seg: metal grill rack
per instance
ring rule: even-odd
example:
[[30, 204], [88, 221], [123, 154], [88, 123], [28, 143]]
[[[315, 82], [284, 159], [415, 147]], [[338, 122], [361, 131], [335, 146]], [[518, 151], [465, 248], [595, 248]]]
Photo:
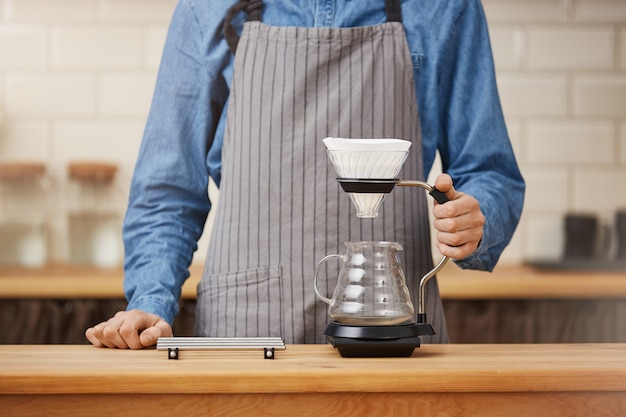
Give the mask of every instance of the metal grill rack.
[[179, 351], [184, 350], [257, 350], [255, 349], [263, 350], [263, 357], [266, 359], [274, 359], [276, 350], [286, 350], [285, 342], [279, 337], [253, 337], [231, 338], [199, 337], [160, 337], [157, 342], [157, 350], [167, 350], [169, 359], [177, 360], [179, 357]]

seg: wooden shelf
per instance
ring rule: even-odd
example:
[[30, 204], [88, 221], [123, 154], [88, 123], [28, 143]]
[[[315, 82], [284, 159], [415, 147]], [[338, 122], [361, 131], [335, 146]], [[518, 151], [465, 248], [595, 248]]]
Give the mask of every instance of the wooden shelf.
[[569, 299], [622, 298], [626, 297], [626, 271], [597, 271], [543, 270], [527, 266], [513, 265], [505, 265], [499, 266], [491, 273], [467, 270], [463, 270], [451, 265], [443, 270], [438, 277], [438, 281], [442, 297], [447, 299]]
[[[123, 285], [123, 271], [121, 267], [108, 269], [65, 265], [51, 265], [41, 268], [0, 268], [0, 298], [57, 298], [62, 299], [85, 298], [97, 298], [101, 299], [124, 298]], [[196, 299], [196, 288], [202, 273], [202, 267], [193, 266], [190, 270], [191, 275], [183, 287], [182, 299]]]
[[[527, 299], [608, 298], [626, 298], [626, 272], [592, 272], [544, 271], [525, 266], [505, 265], [497, 267], [493, 273], [466, 270], [462, 270], [452, 264], [445, 267], [438, 277], [441, 294], [444, 299]], [[0, 268], [0, 298], [123, 298], [123, 272], [121, 268], [105, 269], [58, 265], [35, 269], [15, 268]], [[202, 266], [193, 266], [190, 270], [191, 276], [184, 285], [182, 295], [183, 299], [195, 299], [197, 286], [202, 274]]]

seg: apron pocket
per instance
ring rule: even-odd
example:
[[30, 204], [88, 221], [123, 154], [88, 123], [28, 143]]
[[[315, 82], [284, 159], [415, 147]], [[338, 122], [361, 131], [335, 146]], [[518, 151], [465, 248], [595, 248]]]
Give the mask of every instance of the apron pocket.
[[217, 337], [282, 337], [281, 266], [271, 266], [230, 273], [204, 276], [198, 287], [198, 304], [195, 333], [200, 336]]

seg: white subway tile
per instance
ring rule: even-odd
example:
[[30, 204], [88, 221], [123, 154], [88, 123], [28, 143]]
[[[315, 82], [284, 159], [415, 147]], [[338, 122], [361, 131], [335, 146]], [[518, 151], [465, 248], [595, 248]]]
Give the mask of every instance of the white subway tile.
[[626, 123], [623, 123], [621, 129], [621, 162], [622, 168], [626, 168]]
[[155, 84], [155, 76], [105, 76], [101, 81], [101, 110], [104, 115], [120, 115], [147, 116], [149, 109]]
[[112, 161], [119, 164], [126, 171], [130, 171], [134, 165], [140, 144], [144, 126], [143, 122], [129, 122], [102, 121], [98, 122], [61, 122], [54, 124], [52, 131], [51, 150], [50, 155], [55, 167], [65, 169], [68, 163], [75, 160], [97, 160]]
[[574, 5], [574, 15], [576, 21], [585, 22], [613, 22], [622, 23], [626, 21], [626, 2], [622, 0], [575, 0]]
[[495, 65], [496, 69], [516, 69], [521, 67], [525, 57], [525, 36], [523, 30], [516, 28], [492, 28], [490, 31], [490, 36]]
[[48, 127], [46, 122], [7, 122], [0, 127], [0, 160], [5, 161], [34, 161], [47, 162], [48, 154]]
[[7, 18], [10, 20], [16, 20], [20, 21], [29, 20], [59, 21], [80, 20], [93, 20], [95, 16], [96, 4], [96, 0], [6, 0]]
[[48, 74], [36, 75], [21, 74], [8, 74], [7, 79], [6, 99], [7, 117], [14, 115], [30, 115], [47, 116], [70, 115], [82, 115], [93, 114], [95, 98], [95, 82], [93, 76], [85, 75], [52, 75]]
[[523, 166], [522, 173], [526, 183], [526, 192], [524, 206], [524, 210], [551, 211], [563, 211], [567, 209], [570, 200], [568, 189], [568, 172], [566, 169], [554, 168], [538, 168], [531, 166]]
[[537, 261], [542, 260], [558, 260], [562, 258], [564, 250], [564, 238], [563, 215], [559, 213], [526, 212], [524, 215], [524, 226], [526, 237], [524, 251], [526, 260], [533, 260]]
[[101, 15], [102, 19], [121, 20], [135, 20], [166, 21], [170, 20], [177, 1], [178, 0], [104, 0], [102, 4]]
[[597, 76], [593, 77], [581, 76], [575, 78], [574, 85], [574, 110], [576, 116], [618, 117], [626, 117], [626, 76]]
[[6, 85], [5, 78], [4, 74], [0, 73], [0, 133], [2, 128], [3, 124], [7, 123], [6, 106]]
[[581, 170], [576, 171], [573, 176], [574, 184], [574, 194], [573, 207], [575, 210], [588, 211], [602, 213], [611, 213], [619, 208], [626, 207], [626, 172], [617, 169], [613, 170]]
[[529, 163], [536, 164], [575, 165], [585, 164], [610, 165], [615, 162], [615, 130], [612, 122], [588, 122], [569, 121], [565, 122], [533, 122], [528, 125], [528, 141]]
[[488, 22], [540, 22], [563, 21], [566, 17], [567, 11], [563, 5], [563, 0], [482, 0]]
[[507, 129], [511, 143], [517, 159], [520, 164], [525, 163], [525, 157], [523, 151], [523, 127], [521, 122], [517, 121], [506, 121]]
[[513, 236], [512, 237], [511, 241], [507, 246], [501, 255], [499, 260], [499, 264], [514, 263], [519, 263], [521, 259], [525, 259], [524, 252], [525, 231], [522, 225], [522, 221], [520, 219], [520, 223]]
[[564, 116], [567, 112], [567, 100], [568, 94], [567, 81], [564, 76], [516, 75], [507, 75], [498, 76], [498, 84], [504, 112], [509, 116]]
[[44, 68], [47, 63], [47, 37], [45, 28], [38, 25], [0, 25], [0, 68]]
[[74, 28], [61, 27], [52, 30], [52, 62], [55, 67], [96, 68], [136, 68], [141, 65], [142, 49], [142, 33], [140, 28], [117, 28], [106, 27], [90, 28], [86, 27]]
[[626, 29], [620, 31], [619, 39], [620, 49], [618, 53], [619, 54], [618, 59], [621, 69], [626, 69]]
[[146, 52], [147, 67], [155, 69], [159, 67], [167, 33], [167, 26], [161, 27], [152, 27], [147, 31]]
[[612, 28], [575, 28], [563, 29], [556, 27], [552, 28], [531, 28], [528, 32], [528, 65], [530, 69], [561, 69], [565, 70], [578, 69], [612, 69], [614, 65], [615, 36]]

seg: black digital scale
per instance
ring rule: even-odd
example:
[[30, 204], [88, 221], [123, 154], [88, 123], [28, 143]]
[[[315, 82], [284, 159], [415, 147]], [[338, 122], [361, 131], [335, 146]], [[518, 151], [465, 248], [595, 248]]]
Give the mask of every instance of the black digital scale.
[[368, 326], [350, 325], [333, 321], [327, 327], [324, 333], [331, 344], [338, 350], [342, 357], [406, 357], [411, 356], [415, 348], [420, 347], [420, 336], [435, 335], [431, 324], [410, 322], [398, 325]]

